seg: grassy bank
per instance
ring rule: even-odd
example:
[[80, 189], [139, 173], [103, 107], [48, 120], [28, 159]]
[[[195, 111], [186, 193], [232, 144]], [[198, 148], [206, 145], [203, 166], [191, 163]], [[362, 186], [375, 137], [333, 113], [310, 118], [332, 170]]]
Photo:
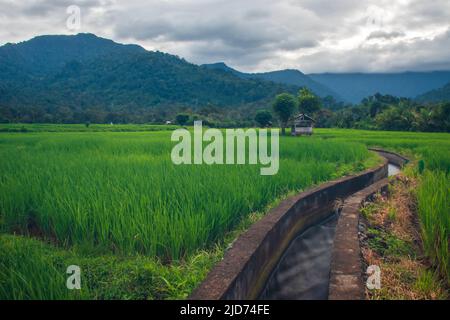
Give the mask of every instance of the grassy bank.
[[390, 182], [388, 195], [378, 195], [372, 203], [366, 204], [362, 211], [361, 227], [360, 237], [363, 260], [366, 266], [375, 265], [380, 266], [381, 276], [381, 287], [377, 289], [366, 289], [366, 298], [375, 300], [434, 299], [448, 299], [445, 281], [440, 280], [439, 274], [430, 266], [430, 261], [424, 254], [424, 246], [417, 221], [418, 212], [415, 203], [415, 191], [418, 181], [413, 176], [401, 173], [394, 178]]
[[387, 132], [352, 130], [318, 129], [318, 135], [326, 139], [341, 141], [347, 141], [360, 142], [373, 147], [381, 147], [388, 150], [397, 151], [413, 159], [414, 167], [410, 174], [417, 178], [419, 182], [415, 195], [418, 205], [418, 210], [420, 219], [421, 231], [425, 252], [445, 282], [450, 283], [449, 261], [450, 219], [450, 133]]

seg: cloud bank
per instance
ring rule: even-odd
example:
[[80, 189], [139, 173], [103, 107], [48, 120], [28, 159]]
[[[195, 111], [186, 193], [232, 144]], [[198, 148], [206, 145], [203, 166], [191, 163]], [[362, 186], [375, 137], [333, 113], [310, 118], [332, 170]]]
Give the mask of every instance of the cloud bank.
[[425, 1], [421, 0], [341, 0], [337, 1], [319, 0], [283, 0], [279, 1], [259, 0], [161, 0], [157, 1], [73, 0], [26, 0], [22, 1], [0, 0], [0, 43], [23, 41], [40, 34], [70, 34], [74, 32], [66, 28], [67, 6], [76, 5], [81, 9], [81, 29], [76, 32], [89, 32], [121, 42], [139, 44], [150, 50], [158, 50], [179, 55], [194, 63], [200, 64], [221, 61], [244, 71], [266, 71], [285, 68], [295, 68], [307, 73], [318, 72], [381, 72], [418, 71], [450, 69], [450, 2], [446, 0]]

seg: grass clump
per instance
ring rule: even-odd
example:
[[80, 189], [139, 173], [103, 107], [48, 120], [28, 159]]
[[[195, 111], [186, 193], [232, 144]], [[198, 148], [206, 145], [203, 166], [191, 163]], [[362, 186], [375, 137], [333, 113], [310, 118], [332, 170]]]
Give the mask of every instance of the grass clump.
[[[184, 299], [206, 275], [209, 270], [222, 256], [222, 251], [218, 248], [208, 251], [199, 251], [191, 256], [186, 260], [174, 262], [170, 265], [164, 265], [158, 259], [142, 256], [99, 255], [82, 253], [74, 249], [63, 250], [37, 240], [20, 236], [6, 235], [0, 235], [0, 299], [7, 300], [94, 299]], [[81, 270], [81, 290], [69, 290], [66, 286], [67, 275], [66, 270], [69, 265], [78, 265]]]
[[414, 250], [408, 241], [403, 240], [393, 234], [381, 229], [372, 228], [368, 228], [367, 232], [368, 240], [368, 244], [370, 248], [382, 256], [399, 257], [404, 256], [413, 257], [415, 254]]
[[62, 268], [62, 260], [60, 256], [55, 255], [50, 263], [48, 255], [51, 253], [45, 245], [38, 241], [21, 237], [17, 239], [13, 236], [4, 235], [0, 235], [0, 299], [5, 300], [27, 300], [74, 299], [85, 298], [86, 294], [85, 290], [77, 291], [68, 290], [66, 286], [66, 269]]
[[[414, 284], [414, 288], [424, 296], [429, 297], [433, 297], [436, 292], [441, 292], [442, 285], [437, 279], [436, 275], [430, 270], [421, 270], [421, 271]], [[438, 296], [437, 298], [441, 298], [445, 299], [446, 297], [443, 293], [442, 296]]]
[[422, 237], [425, 251], [432, 260], [438, 267], [441, 273], [447, 280], [450, 279], [449, 251], [450, 231], [450, 191], [449, 182], [450, 176], [444, 172], [436, 171], [426, 171], [420, 179], [420, 184], [417, 191], [418, 209], [420, 220]]

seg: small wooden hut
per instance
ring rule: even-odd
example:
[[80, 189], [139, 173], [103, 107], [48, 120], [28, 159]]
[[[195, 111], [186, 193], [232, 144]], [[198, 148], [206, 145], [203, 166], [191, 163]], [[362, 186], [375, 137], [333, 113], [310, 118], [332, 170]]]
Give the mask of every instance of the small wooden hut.
[[309, 116], [303, 113], [300, 113], [294, 117], [292, 127], [291, 134], [295, 136], [300, 135], [312, 135], [313, 131], [313, 127], [315, 122], [316, 121]]

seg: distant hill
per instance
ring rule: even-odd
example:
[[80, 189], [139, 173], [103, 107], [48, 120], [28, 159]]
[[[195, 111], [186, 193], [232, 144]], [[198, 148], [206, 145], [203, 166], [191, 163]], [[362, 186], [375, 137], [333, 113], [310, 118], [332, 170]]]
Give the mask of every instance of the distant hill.
[[358, 103], [365, 97], [370, 96], [376, 93], [387, 94], [402, 97], [413, 98], [428, 91], [439, 88], [450, 81], [450, 71], [436, 71], [434, 72], [415, 72], [393, 73], [376, 73], [372, 74], [354, 73], [346, 73], [338, 74], [334, 73], [312, 74], [307, 74], [311, 79], [332, 89], [344, 98], [344, 99], [353, 103]]
[[366, 97], [371, 96], [377, 93], [409, 98], [413, 98], [421, 94], [441, 87], [450, 81], [450, 71], [420, 72], [388, 73], [339, 73], [305, 74], [297, 70], [290, 69], [261, 73], [244, 73], [229, 67], [223, 62], [211, 64], [206, 64], [202, 66], [209, 69], [221, 70], [245, 79], [257, 79], [271, 81], [277, 83], [293, 85], [301, 87], [307, 87], [321, 97], [332, 96], [336, 100], [356, 104]]
[[415, 100], [421, 102], [450, 102], [450, 82], [443, 86], [444, 87], [438, 89], [432, 90], [421, 95], [417, 96]]
[[205, 68], [190, 63], [176, 56], [159, 52], [147, 51], [140, 46], [119, 44], [107, 39], [100, 38], [92, 34], [79, 34], [72, 36], [41, 36], [16, 44], [8, 44], [0, 47], [0, 107], [27, 107], [52, 109], [63, 106], [76, 110], [91, 107], [111, 110], [137, 108], [147, 108], [155, 106], [199, 106], [211, 104], [221, 107], [233, 107], [250, 104], [268, 104], [276, 94], [285, 91], [296, 92], [298, 87], [273, 83], [254, 79], [244, 79], [235, 75]]
[[341, 96], [326, 86], [315, 81], [298, 70], [290, 69], [269, 72], [261, 73], [244, 73], [236, 70], [228, 66], [222, 62], [211, 64], [204, 64], [203, 67], [207, 68], [220, 70], [231, 73], [245, 79], [257, 79], [271, 81], [277, 83], [292, 85], [300, 87], [307, 87], [320, 97], [333, 96], [338, 102], [343, 100]]

